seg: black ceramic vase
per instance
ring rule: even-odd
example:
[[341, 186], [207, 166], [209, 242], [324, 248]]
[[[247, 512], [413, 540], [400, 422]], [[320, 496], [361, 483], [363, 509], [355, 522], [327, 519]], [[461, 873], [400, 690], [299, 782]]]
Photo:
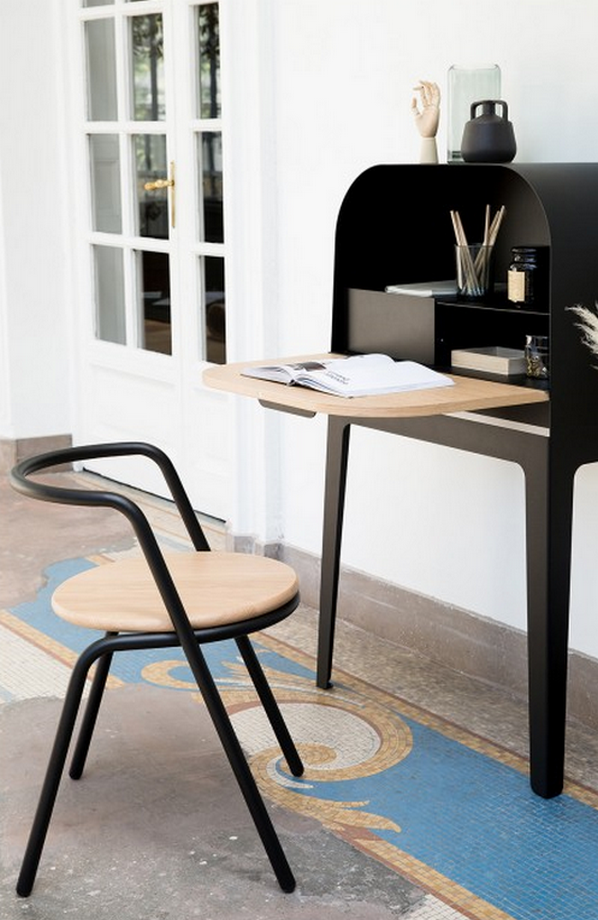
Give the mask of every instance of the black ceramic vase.
[[[481, 162], [504, 163], [512, 161], [516, 153], [516, 142], [512, 123], [508, 119], [508, 107], [506, 102], [502, 100], [485, 100], [472, 103], [471, 108], [471, 120], [466, 123], [461, 144], [461, 154], [464, 161], [469, 162]], [[502, 106], [502, 116], [497, 113], [497, 106]]]

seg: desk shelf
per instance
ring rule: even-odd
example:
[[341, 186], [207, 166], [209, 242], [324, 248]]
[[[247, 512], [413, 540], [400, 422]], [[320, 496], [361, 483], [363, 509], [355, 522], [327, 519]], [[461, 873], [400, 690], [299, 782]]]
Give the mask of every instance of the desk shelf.
[[434, 361], [436, 365], [449, 366], [452, 349], [491, 346], [497, 345], [523, 350], [527, 335], [550, 335], [550, 317], [548, 311], [535, 311], [511, 308], [504, 300], [495, 300], [482, 304], [470, 304], [457, 301], [439, 300], [435, 302], [435, 332]]
[[546, 311], [516, 309], [509, 305], [505, 297], [497, 296], [483, 303], [464, 302], [454, 298], [433, 299], [354, 289], [349, 289], [347, 297], [347, 330], [343, 351], [354, 353], [384, 352], [396, 359], [410, 359], [441, 368], [449, 368], [452, 349], [479, 347], [491, 345], [523, 349], [526, 335], [550, 335], [550, 314]]
[[[337, 222], [333, 299], [332, 352], [391, 351], [396, 358], [409, 357], [426, 363], [446, 366], [449, 348], [494, 345], [523, 348], [525, 334], [550, 334], [551, 343], [551, 370], [550, 385], [553, 430], [573, 434], [585, 426], [598, 426], [598, 383], [588, 350], [581, 340], [575, 316], [566, 308], [580, 303], [592, 308], [598, 297], [598, 164], [506, 164], [384, 165], [371, 167], [359, 176], [346, 193]], [[387, 285], [454, 277], [454, 235], [449, 211], [458, 210], [471, 240], [488, 204], [494, 213], [504, 203], [506, 212], [495, 250], [495, 280], [505, 283], [513, 245], [536, 245], [549, 247], [549, 292], [545, 310], [511, 309], [497, 298], [486, 304], [467, 305], [443, 298], [432, 309], [425, 299], [383, 293]], [[416, 329], [405, 327], [399, 315], [409, 300]], [[356, 306], [356, 297], [363, 302], [366, 291], [372, 308]], [[438, 332], [430, 315], [434, 311], [440, 327]]]

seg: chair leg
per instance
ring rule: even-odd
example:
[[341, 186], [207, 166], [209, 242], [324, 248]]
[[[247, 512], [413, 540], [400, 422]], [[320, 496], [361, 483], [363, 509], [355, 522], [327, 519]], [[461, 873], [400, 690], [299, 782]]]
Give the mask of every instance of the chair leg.
[[[112, 660], [113, 653], [107, 653], [97, 660], [96, 668], [84, 715], [73, 754], [69, 771], [69, 776], [76, 781], [81, 778], [84, 768], [104, 691]], [[108, 637], [116, 634], [109, 632]]]
[[236, 642], [257, 692], [292, 774], [297, 777], [301, 776], [304, 771], [303, 764], [276, 701], [251, 642], [248, 636], [237, 637]]
[[295, 888], [295, 879], [239, 742], [205, 659], [199, 647], [195, 645], [184, 648], [187, 658], [222, 744], [254, 822], [280, 886], [284, 892], [292, 892]]
[[93, 660], [88, 654], [89, 648], [79, 658], [72, 673], [64, 703], [36, 812], [16, 887], [17, 894], [25, 898], [31, 893], [46, 837], [76, 720], [88, 670]]

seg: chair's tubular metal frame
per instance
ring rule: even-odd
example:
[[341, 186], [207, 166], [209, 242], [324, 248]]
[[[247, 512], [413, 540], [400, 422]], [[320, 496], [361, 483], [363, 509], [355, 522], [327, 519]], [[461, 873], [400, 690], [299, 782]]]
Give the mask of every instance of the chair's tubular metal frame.
[[54, 451], [21, 461], [10, 473], [11, 484], [20, 493], [40, 500], [64, 504], [110, 507], [125, 515], [133, 527], [173, 624], [174, 633], [109, 633], [93, 643], [80, 655], [73, 670], [33, 825], [17, 885], [17, 893], [25, 897], [31, 892], [45, 841], [89, 669], [97, 661], [96, 671], [71, 764], [70, 775], [75, 780], [82, 775], [113, 655], [117, 651], [180, 646], [183, 650], [226, 753], [281, 888], [286, 891], [294, 890], [295, 880], [199, 644], [231, 638], [235, 640], [292, 773], [296, 776], [302, 775], [303, 765], [247, 634], [268, 627], [289, 615], [299, 604], [299, 594], [275, 610], [237, 624], [198, 630], [193, 629], [148, 520], [138, 506], [128, 497], [110, 491], [69, 488], [31, 481], [29, 477], [48, 468], [94, 458], [141, 454], [158, 463], [195, 548], [198, 552], [209, 551], [209, 545], [174, 466], [165, 453], [155, 446], [141, 442], [122, 442], [117, 444], [100, 444]]

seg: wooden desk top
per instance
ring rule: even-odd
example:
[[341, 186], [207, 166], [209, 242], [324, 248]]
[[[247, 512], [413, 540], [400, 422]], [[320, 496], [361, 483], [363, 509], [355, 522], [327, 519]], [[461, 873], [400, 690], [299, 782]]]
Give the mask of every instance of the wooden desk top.
[[309, 415], [322, 414], [358, 418], [393, 418], [426, 416], [537, 403], [548, 401], [548, 393], [542, 390], [468, 377], [450, 375], [455, 382], [453, 387], [435, 388], [372, 396], [348, 398], [325, 394], [308, 388], [292, 386], [242, 376], [242, 370], [249, 366], [283, 364], [337, 357], [330, 354], [323, 354], [244, 362], [210, 367], [203, 372], [203, 381], [209, 387], [253, 398], [279, 409]]

